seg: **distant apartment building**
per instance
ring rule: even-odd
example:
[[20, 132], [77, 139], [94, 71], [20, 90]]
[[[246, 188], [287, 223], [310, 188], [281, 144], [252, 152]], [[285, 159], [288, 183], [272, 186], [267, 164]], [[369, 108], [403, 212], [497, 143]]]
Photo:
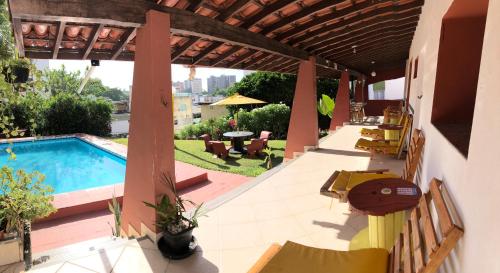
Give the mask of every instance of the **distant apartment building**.
[[173, 85], [173, 90], [175, 93], [179, 93], [184, 92], [185, 88], [185, 86], [184, 82], [178, 81], [177, 82], [173, 82], [172, 87]]
[[226, 106], [222, 105], [216, 105], [214, 106], [210, 104], [212, 103], [200, 103], [201, 111], [201, 121], [206, 121], [210, 119], [215, 119], [221, 117], [228, 116], [229, 112]]
[[236, 81], [236, 76], [234, 75], [222, 75], [218, 77], [214, 76], [210, 76], [207, 80], [207, 89], [209, 93], [212, 93], [220, 89], [225, 89], [233, 85]]
[[173, 93], [173, 106], [174, 124], [174, 128], [176, 131], [181, 130], [184, 126], [188, 125], [193, 124], [192, 100], [191, 94], [187, 93]]
[[184, 90], [181, 92], [185, 92], [195, 94], [201, 94], [203, 90], [202, 85], [202, 79], [196, 78], [192, 80], [185, 80], [184, 83]]

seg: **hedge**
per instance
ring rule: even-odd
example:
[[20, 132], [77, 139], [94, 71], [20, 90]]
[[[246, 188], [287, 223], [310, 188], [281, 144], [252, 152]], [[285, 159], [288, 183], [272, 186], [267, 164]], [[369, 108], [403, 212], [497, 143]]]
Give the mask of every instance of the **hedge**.
[[[261, 131], [271, 131], [274, 139], [286, 139], [287, 130], [290, 117], [290, 108], [284, 104], [270, 104], [261, 108], [257, 108], [250, 111], [240, 109], [237, 116], [238, 126], [240, 130], [245, 130], [253, 132], [255, 136], [259, 136]], [[227, 117], [222, 117], [217, 119], [213, 119], [193, 125], [185, 126], [177, 135], [178, 138], [183, 139], [197, 138], [204, 134], [210, 134], [213, 140], [223, 140], [223, 133], [234, 130], [229, 125], [231, 118]]]
[[36, 123], [35, 133], [38, 135], [53, 135], [79, 133], [84, 133], [101, 136], [108, 136], [111, 132], [111, 116], [113, 107], [110, 101], [100, 98], [81, 96], [64, 92], [51, 97], [46, 97], [37, 93], [29, 93], [10, 106], [15, 119], [15, 124], [21, 128], [31, 129], [30, 121], [34, 120]]

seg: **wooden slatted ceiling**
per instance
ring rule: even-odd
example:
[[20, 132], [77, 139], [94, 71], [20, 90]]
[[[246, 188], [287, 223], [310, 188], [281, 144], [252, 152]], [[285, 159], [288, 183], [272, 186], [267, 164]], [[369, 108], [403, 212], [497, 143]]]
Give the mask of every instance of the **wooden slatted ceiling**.
[[[156, 4], [190, 11], [236, 27], [246, 29], [300, 49], [367, 74], [373, 70], [384, 67], [400, 67], [404, 66], [424, 0], [231, 0], [150, 0]], [[14, 13], [13, 23], [16, 42], [20, 53], [32, 58], [95, 59], [133, 60], [135, 48], [135, 21], [122, 25], [112, 25], [99, 22], [88, 22], [88, 25], [56, 18], [51, 22], [31, 20], [27, 18], [18, 19]], [[193, 65], [277, 71], [294, 73], [298, 61], [286, 56], [269, 52], [264, 49], [247, 47], [230, 41], [212, 40], [188, 34], [174, 34], [172, 40], [172, 59], [174, 63]], [[52, 28], [42, 31], [45, 25], [62, 26], [56, 33], [50, 33]], [[81, 30], [76, 37], [70, 35], [71, 27], [80, 26]], [[334, 71], [320, 68], [321, 73], [331, 75]], [[36, 40], [29, 38], [32, 33], [36, 33]], [[90, 27], [84, 34], [84, 27]], [[10, 0], [11, 6], [16, 0]]]

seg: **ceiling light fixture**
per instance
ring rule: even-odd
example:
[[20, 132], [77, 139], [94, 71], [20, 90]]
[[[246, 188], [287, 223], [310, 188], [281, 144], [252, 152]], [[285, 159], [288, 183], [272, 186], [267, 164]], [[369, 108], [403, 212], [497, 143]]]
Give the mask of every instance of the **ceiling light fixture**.
[[372, 77], [376, 77], [377, 73], [375, 71], [373, 67], [374, 67], [375, 61], [373, 61], [371, 62], [372, 66], [373, 70], [372, 69], [371, 75]]

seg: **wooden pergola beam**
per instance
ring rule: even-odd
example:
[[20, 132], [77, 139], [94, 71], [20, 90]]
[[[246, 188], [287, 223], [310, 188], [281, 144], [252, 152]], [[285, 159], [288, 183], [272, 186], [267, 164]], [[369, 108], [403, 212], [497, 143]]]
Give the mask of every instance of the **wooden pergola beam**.
[[116, 60], [128, 43], [134, 38], [135, 38], [137, 30], [136, 28], [130, 28], [123, 34], [119, 42], [117, 43], [116, 48], [111, 59], [112, 60]]
[[232, 61], [227, 64], [228, 69], [229, 68], [233, 68], [240, 64], [258, 52], [258, 51], [253, 49], [249, 49], [247, 52], [239, 56]]
[[270, 71], [271, 68], [275, 66], [283, 63], [286, 59], [285, 57], [279, 57], [277, 58], [271, 62], [260, 63], [255, 69], [255, 70], [260, 71]]
[[98, 38], [100, 33], [104, 27], [104, 24], [100, 24], [94, 27], [90, 36], [91, 38], [87, 44], [82, 57], [83, 60], [87, 59], [95, 44]]
[[[194, 36], [266, 52], [272, 54], [299, 60], [306, 60], [311, 56], [309, 52], [299, 49], [257, 33], [235, 26], [184, 10], [158, 5], [154, 2], [139, 0], [131, 1], [109, 0], [105, 1], [95, 0], [52, 1], [42, 0], [9, 0], [13, 18], [35, 21], [63, 21], [76, 23], [113, 25], [136, 28], [142, 26], [145, 22], [145, 15], [147, 11], [152, 10], [168, 13], [171, 19], [171, 33], [187, 36]], [[266, 13], [275, 8], [283, 7], [293, 2], [292, 0], [281, 0], [264, 7], [265, 11], [258, 12], [253, 18], [259, 14]], [[333, 62], [317, 57], [318, 65], [326, 66], [335, 64]], [[253, 22], [250, 18], [247, 22]]]
[[277, 64], [269, 68], [271, 71], [275, 71], [279, 69], [278, 68], [282, 67], [286, 68], [292, 65], [297, 63], [297, 61], [292, 59], [288, 59], [290, 60], [284, 60], [286, 61]]
[[16, 43], [16, 47], [19, 55], [19, 57], [25, 57], [24, 40], [22, 32], [22, 24], [20, 19], [18, 18], [12, 18], [12, 26], [15, 39]]
[[221, 54], [217, 57], [214, 59], [210, 61], [211, 66], [216, 66], [227, 58], [231, 56], [243, 48], [239, 46], [233, 46], [233, 47], [229, 49], [225, 52]]
[[400, 31], [416, 27], [419, 21], [410, 21], [404, 24], [390, 25], [386, 25], [367, 28], [358, 29], [354, 30], [350, 28], [346, 28], [341, 32], [337, 32], [338, 34], [336, 38], [310, 46], [307, 46], [305, 49], [316, 54], [317, 52], [324, 51], [337, 46], [341, 44], [350, 43], [354, 43], [365, 39], [368, 37], [380, 36], [392, 31]]
[[251, 70], [255, 70], [256, 66], [260, 64], [262, 62], [275, 56], [269, 53], [265, 52], [260, 55], [244, 63], [242, 69]]
[[188, 0], [189, 5], [188, 6], [186, 9], [190, 11], [194, 12], [199, 9], [201, 5], [203, 2], [203, 0]]
[[235, 14], [241, 11], [246, 5], [250, 3], [248, 0], [237, 0], [230, 6], [226, 9], [222, 11], [221, 11], [219, 15], [214, 18], [221, 21], [224, 21], [231, 17]]
[[240, 26], [242, 28], [248, 29], [266, 17], [282, 9], [288, 5], [292, 3], [297, 2], [297, 0], [280, 0], [273, 2], [273, 3], [263, 7], [263, 9], [259, 12], [244, 21]]
[[334, 52], [333, 54], [329, 55], [327, 55], [333, 58], [337, 58], [339, 59], [345, 56], [355, 56], [359, 53], [360, 55], [371, 50], [378, 49], [384, 49], [384, 48], [393, 44], [403, 43], [406, 44], [411, 44], [413, 38], [411, 35], [410, 37], [406, 36], [401, 36], [403, 37], [395, 37], [391, 39], [387, 40], [386, 39], [382, 40], [379, 40], [371, 42], [357, 48], [357, 53], [355, 54], [351, 51]]
[[282, 19], [271, 25], [267, 26], [260, 31], [261, 34], [265, 35], [278, 29], [282, 27], [297, 21], [310, 16], [315, 13], [325, 9], [334, 7], [339, 4], [345, 2], [345, 0], [325, 0], [316, 3], [310, 6], [305, 7], [302, 10]]
[[345, 52], [353, 52], [354, 50], [357, 52], [361, 50], [367, 45], [373, 44], [376, 42], [398, 38], [409, 37], [409, 38], [413, 37], [415, 27], [400, 31], [392, 32], [394, 31], [387, 31], [382, 34], [384, 35], [376, 34], [366, 36], [366, 38], [355, 41], [352, 41], [347, 43], [337, 44], [337, 46], [333, 46], [317, 52], [319, 55], [326, 56], [333, 53], [338, 54]]
[[172, 62], [173, 62], [183, 55], [188, 49], [198, 41], [198, 38], [196, 37], [190, 37], [187, 41], [179, 47], [171, 54], [171, 58]]
[[420, 3], [424, 0], [419, 0], [394, 7], [390, 6], [369, 12], [363, 13], [362, 15], [350, 17], [349, 19], [342, 20], [336, 23], [328, 25], [318, 29], [306, 32], [293, 38], [288, 41], [289, 44], [294, 45], [307, 42], [310, 40], [323, 35], [328, 32], [342, 29], [351, 25], [362, 25], [362, 27], [367, 27], [376, 22], [402, 19], [420, 14], [421, 7]]
[[60, 21], [58, 25], [58, 29], [57, 31], [56, 38], [53, 49], [52, 59], [57, 59], [58, 54], [64, 34], [65, 30], [66, 23], [64, 21]]
[[197, 64], [202, 60], [209, 54], [214, 50], [223, 44], [223, 42], [215, 41], [214, 42], [200, 51], [193, 59], [192, 65], [196, 65]]
[[[320, 26], [334, 20], [337, 20], [346, 16], [351, 15], [357, 16], [361, 10], [369, 8], [377, 7], [381, 3], [392, 1], [393, 0], [381, 0], [376, 2], [368, 1], [363, 2], [359, 3], [354, 2], [351, 6], [338, 10], [332, 10], [332, 12], [316, 18], [282, 33], [279, 34], [274, 38], [280, 41], [284, 40], [290, 37], [301, 33], [311, 29], [315, 27]], [[380, 8], [373, 9], [373, 13], [379, 14]]]

